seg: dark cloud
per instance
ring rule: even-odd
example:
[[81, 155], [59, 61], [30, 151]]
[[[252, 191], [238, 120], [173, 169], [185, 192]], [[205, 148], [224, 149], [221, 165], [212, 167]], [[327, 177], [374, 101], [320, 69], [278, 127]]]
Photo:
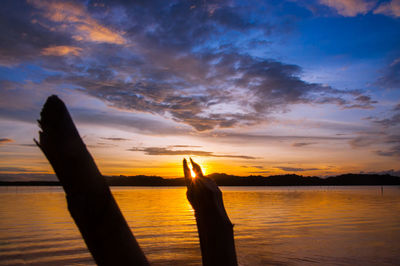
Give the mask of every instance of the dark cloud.
[[33, 170], [28, 168], [20, 167], [0, 167], [0, 173], [17, 172], [22, 172], [20, 173], [24, 172], [25, 174], [25, 172], [29, 173], [36, 172], [43, 172], [41, 171]]
[[392, 147], [388, 150], [379, 150], [375, 151], [376, 154], [381, 156], [390, 157], [400, 157], [400, 145], [397, 145]]
[[104, 140], [117, 141], [126, 141], [130, 139], [115, 137], [102, 137], [100, 138]]
[[[288, 64], [272, 59], [262, 59], [246, 53], [234, 41], [224, 42], [223, 36], [235, 35], [251, 42], [256, 39], [247, 37], [256, 32], [263, 32], [263, 38], [267, 38], [272, 25], [260, 16], [256, 19], [247, 14], [260, 11], [252, 5], [237, 6], [228, 1], [207, 2], [201, 1], [160, 1], [128, 2], [122, 1], [78, 2], [37, 1], [31, 0], [27, 5], [9, 1], [3, 18], [2, 53], [17, 61], [33, 62], [47, 70], [55, 72], [44, 81], [51, 85], [75, 89], [104, 101], [111, 106], [131, 111], [155, 114], [190, 126], [199, 131], [252, 125], [266, 121], [276, 113], [288, 111], [293, 104], [335, 104], [342, 108], [371, 108], [376, 101], [356, 90], [340, 90], [324, 85], [305, 81], [301, 78], [302, 69], [299, 65]], [[4, 57], [3, 61], [11, 60]], [[26, 31], [27, 37], [22, 37]]]
[[315, 144], [317, 143], [313, 142], [295, 142], [297, 143], [293, 143], [292, 146], [295, 147], [301, 147], [310, 145]]
[[391, 117], [383, 119], [376, 119], [372, 121], [375, 123], [381, 125], [385, 127], [391, 127], [396, 126], [400, 124], [400, 104], [399, 104], [393, 109], [393, 113]]
[[0, 167], [0, 172], [27, 172], [28, 170], [24, 168], [20, 167]]
[[19, 144], [19, 146], [28, 147], [36, 147], [37, 149], [37, 145], [33, 143], [31, 144], [30, 144], [26, 143], [28, 144]]
[[350, 140], [349, 143], [352, 148], [360, 148], [364, 147], [369, 146], [376, 143], [377, 142], [376, 137], [372, 136], [359, 136], [355, 138]]
[[171, 145], [167, 147], [174, 148], [199, 148], [203, 146], [189, 145]]
[[370, 96], [365, 95], [361, 95], [357, 97], [355, 97], [354, 102], [355, 103], [350, 103], [344, 106], [345, 109], [359, 108], [362, 109], [372, 109], [374, 104], [378, 103], [378, 101], [372, 100]]
[[215, 154], [212, 152], [205, 151], [191, 150], [173, 150], [168, 148], [162, 147], [148, 147], [144, 148], [133, 148], [128, 150], [133, 151], [141, 151], [148, 155], [191, 155], [195, 156], [214, 157], [228, 158], [247, 159], [257, 159], [256, 157], [241, 155], [225, 155]]
[[7, 143], [14, 142], [14, 140], [13, 139], [5, 138], [0, 138], [0, 145]]
[[379, 171], [371, 172], [367, 172], [361, 171], [360, 174], [381, 174], [379, 175], [388, 174], [394, 176], [399, 176], [400, 178], [400, 170], [399, 170], [389, 169], [391, 170]]
[[400, 122], [400, 104], [397, 104], [391, 111], [391, 116], [387, 118], [381, 119], [372, 118], [370, 119], [373, 123], [382, 127], [382, 137], [378, 140], [374, 140], [377, 142], [382, 143], [390, 147], [384, 150], [376, 150], [375, 153], [381, 156], [394, 157], [400, 157], [400, 135], [398, 135]]
[[320, 170], [322, 169], [316, 168], [299, 168], [289, 167], [281, 166], [277, 166], [273, 168], [275, 168], [280, 169], [287, 172], [294, 172], [311, 171]]
[[257, 171], [249, 172], [251, 174], [266, 174], [271, 173], [271, 171], [265, 170], [261, 171]]
[[247, 168], [251, 168], [264, 169], [264, 167], [262, 166], [242, 166], [240, 167]]
[[1, 173], [0, 176], [0, 181], [58, 181], [57, 177], [53, 174], [45, 174], [33, 173], [29, 173], [11, 174]]
[[41, 53], [42, 49], [52, 46], [65, 45], [71, 44], [72, 40], [68, 35], [51, 30], [51, 27], [47, 27], [40, 23], [36, 23], [35, 16], [36, 9], [25, 1], [3, 1], [0, 11], [0, 64], [9, 65], [20, 63], [26, 61], [34, 61]]
[[400, 89], [400, 58], [395, 59], [390, 65], [383, 70], [383, 75], [378, 79], [376, 83], [380, 86], [384, 88], [391, 89]]
[[400, 157], [400, 135], [390, 135], [385, 138], [384, 143], [385, 143], [390, 146], [388, 149], [384, 150], [379, 150], [375, 151], [375, 153], [381, 156], [392, 157]]

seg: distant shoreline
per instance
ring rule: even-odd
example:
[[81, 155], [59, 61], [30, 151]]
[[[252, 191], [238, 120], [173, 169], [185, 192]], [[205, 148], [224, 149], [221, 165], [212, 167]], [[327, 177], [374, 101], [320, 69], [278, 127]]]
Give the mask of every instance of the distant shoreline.
[[[303, 176], [293, 174], [289, 175], [279, 175], [266, 177], [262, 176], [239, 176], [216, 173], [207, 176], [216, 181], [219, 186], [367, 186], [400, 185], [400, 177], [388, 175], [366, 174], [346, 174], [324, 178]], [[110, 186], [185, 186], [184, 178], [178, 178], [168, 179], [157, 176], [146, 176], [142, 175], [134, 176], [104, 176]], [[61, 183], [57, 181], [0, 181], [0, 186], [61, 186]]]

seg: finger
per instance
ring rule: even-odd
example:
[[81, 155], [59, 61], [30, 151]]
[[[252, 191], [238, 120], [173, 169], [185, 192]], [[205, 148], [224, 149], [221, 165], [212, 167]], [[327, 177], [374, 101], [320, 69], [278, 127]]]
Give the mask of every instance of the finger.
[[193, 158], [190, 158], [191, 163], [193, 167], [193, 170], [197, 177], [203, 177], [203, 174], [200, 166], [191, 159]]
[[183, 159], [183, 166], [185, 181], [187, 187], [189, 188], [190, 185], [192, 181], [191, 173], [189, 167], [188, 167], [186, 159]]

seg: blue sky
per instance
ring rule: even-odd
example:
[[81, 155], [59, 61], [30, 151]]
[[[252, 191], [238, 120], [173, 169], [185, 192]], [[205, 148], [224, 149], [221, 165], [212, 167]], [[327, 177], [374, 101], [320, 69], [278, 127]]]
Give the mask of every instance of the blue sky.
[[4, 1], [0, 21], [0, 158], [0, 174], [49, 173], [51, 169], [38, 149], [32, 145], [32, 138], [37, 136], [36, 120], [47, 97], [55, 93], [65, 101], [85, 140], [104, 174], [156, 174], [169, 177], [181, 176], [180, 157], [191, 155], [198, 158], [208, 172], [226, 172], [234, 174], [279, 174], [295, 172], [306, 175], [327, 175], [349, 172], [383, 172], [399, 170], [397, 163], [400, 155], [400, 1], [335, 0], [293, 1], [46, 1], [29, 0], [25, 1]]

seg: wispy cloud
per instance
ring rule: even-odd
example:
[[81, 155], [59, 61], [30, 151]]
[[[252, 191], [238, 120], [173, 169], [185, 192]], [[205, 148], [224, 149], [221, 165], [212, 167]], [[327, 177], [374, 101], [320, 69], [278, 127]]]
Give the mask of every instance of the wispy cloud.
[[390, 0], [392, 1], [387, 1], [380, 4], [374, 11], [375, 14], [381, 14], [394, 17], [400, 17], [400, 0]]
[[378, 79], [376, 83], [376, 85], [377, 85], [386, 89], [400, 89], [400, 58], [396, 58], [394, 61], [382, 70], [382, 74]]
[[54, 56], [63, 56], [71, 54], [77, 56], [81, 53], [82, 49], [82, 48], [71, 46], [66, 46], [62, 45], [60, 46], [52, 46], [44, 48], [43, 49], [41, 53], [44, 55], [49, 56], [53, 55]]
[[120, 32], [117, 31], [103, 25], [98, 21], [92, 17], [92, 15], [87, 12], [85, 5], [76, 2], [62, 1], [55, 1], [49, 0], [45, 1], [41, 0], [29, 0], [28, 2], [43, 12], [39, 13], [45, 18], [57, 24], [47, 24], [46, 21], [40, 18], [32, 20], [32, 23], [40, 23], [49, 27], [57, 28], [60, 31], [72, 33], [73, 40], [84, 41], [99, 42], [117, 44], [124, 44], [126, 41]]
[[372, 10], [376, 3], [376, 0], [319, 0], [320, 3], [328, 6], [336, 10], [339, 14], [344, 16], [351, 17], [355, 16], [359, 14], [365, 14]]
[[278, 166], [273, 167], [287, 172], [296, 172], [309, 171], [313, 171], [320, 170], [322, 169], [316, 168], [300, 168], [294, 167]]
[[254, 166], [242, 166], [240, 167], [247, 168], [253, 168], [260, 169], [264, 169], [264, 166], [256, 165], [252, 165]]
[[14, 142], [14, 140], [13, 139], [5, 138], [0, 138], [0, 145], [12, 142]]
[[133, 151], [141, 151], [148, 155], [191, 155], [196, 156], [213, 157], [228, 158], [243, 159], [247, 159], [251, 160], [254, 159], [258, 159], [255, 157], [243, 155], [233, 155], [215, 154], [212, 152], [207, 151], [189, 150], [173, 150], [168, 148], [162, 147], [147, 147], [145, 148], [133, 148], [128, 150]]
[[390, 135], [385, 138], [385, 143], [390, 146], [388, 149], [384, 150], [379, 150], [375, 151], [376, 154], [381, 156], [390, 157], [400, 157], [400, 135], [398, 134], [394, 134], [396, 135]]
[[26, 173], [24, 172], [30, 173], [37, 172], [41, 172], [43, 171], [34, 170], [29, 168], [21, 167], [0, 167], [0, 173]]
[[384, 128], [388, 129], [398, 126], [396, 125], [400, 125], [400, 103], [399, 103], [393, 107], [389, 112], [390, 115], [385, 118], [368, 117], [368, 120], [370, 120], [374, 123], [381, 126], [386, 127]]
[[379, 14], [389, 16], [396, 18], [400, 16], [400, 0], [379, 1], [377, 0], [319, 0], [319, 4], [325, 5], [335, 10], [339, 14], [346, 17], [353, 17], [359, 15], [364, 15], [370, 12], [374, 14]]
[[267, 170], [263, 170], [261, 171], [256, 171], [248, 172], [251, 174], [268, 174], [272, 172]]
[[350, 140], [349, 143], [352, 148], [363, 148], [371, 145], [378, 142], [377, 141], [376, 137], [378, 136], [373, 136], [365, 135], [363, 136], [359, 136], [355, 138]]
[[117, 137], [102, 137], [100, 138], [104, 140], [115, 141], [128, 141], [129, 139]]
[[314, 142], [295, 142], [297, 143], [293, 143], [292, 146], [295, 147], [299, 147], [308, 146], [313, 144], [317, 144]]
[[167, 147], [171, 148], [200, 148], [203, 146], [189, 145], [171, 145]]

